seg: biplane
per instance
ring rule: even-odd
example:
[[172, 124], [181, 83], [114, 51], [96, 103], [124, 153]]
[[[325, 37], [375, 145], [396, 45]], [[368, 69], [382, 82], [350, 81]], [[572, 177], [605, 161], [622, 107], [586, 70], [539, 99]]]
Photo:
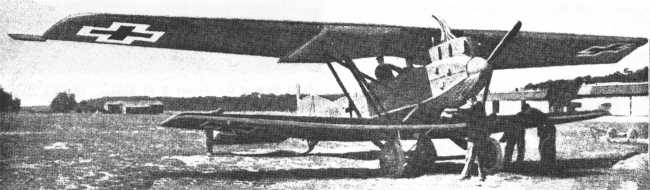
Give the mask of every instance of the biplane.
[[[68, 17], [55, 24], [42, 35], [9, 34], [13, 39], [32, 41], [57, 40], [238, 54], [279, 58], [278, 63], [320, 63], [326, 65], [349, 102], [349, 109], [357, 117], [343, 118], [303, 116], [251, 115], [226, 113], [219, 111], [198, 113], [190, 112], [174, 115], [162, 122], [160, 126], [205, 131], [207, 151], [212, 153], [213, 145], [280, 142], [288, 138], [306, 139], [310, 151], [321, 141], [372, 141], [380, 150], [380, 170], [388, 176], [402, 176], [408, 168], [433, 167], [437, 154], [431, 139], [450, 139], [463, 149], [467, 146], [465, 141], [467, 126], [464, 120], [441, 117], [444, 109], [461, 107], [472, 97], [477, 97], [482, 92], [483, 103], [487, 98], [493, 71], [500, 69], [615, 63], [639, 47], [647, 43], [647, 39], [643, 38], [520, 31], [522, 24], [518, 21], [510, 31], [461, 29], [452, 29], [442, 20], [434, 17], [440, 27], [418, 27], [365, 24], [257, 20], [246, 19], [206, 18], [108, 14], [86, 14]], [[354, 59], [383, 56], [404, 58], [408, 66], [401, 69], [397, 76], [372, 76], [359, 70]], [[333, 64], [339, 64], [349, 71], [366, 99], [370, 116], [363, 118]], [[581, 112], [548, 114], [548, 122], [556, 124], [582, 120], [608, 115], [606, 109]], [[483, 122], [491, 133], [501, 132], [519, 123], [515, 116], [497, 116]], [[487, 167], [491, 170], [500, 169], [503, 160], [499, 143], [492, 139]], [[414, 154], [408, 154], [403, 150], [400, 140], [417, 139]]]

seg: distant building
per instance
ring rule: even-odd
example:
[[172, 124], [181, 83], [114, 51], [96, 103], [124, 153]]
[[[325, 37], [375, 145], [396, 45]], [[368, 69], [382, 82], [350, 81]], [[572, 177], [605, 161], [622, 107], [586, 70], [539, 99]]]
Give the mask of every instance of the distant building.
[[139, 101], [109, 101], [104, 104], [104, 111], [107, 113], [135, 114], [158, 114], [163, 113], [164, 109], [164, 105], [161, 101], [153, 100], [143, 100]]
[[[536, 108], [543, 112], [548, 113], [552, 109], [548, 100], [548, 90], [541, 90], [539, 91], [525, 91], [505, 92], [501, 92], [489, 93], [486, 104], [485, 105], [486, 113], [490, 114], [497, 110], [498, 115], [513, 115], [521, 111], [521, 106], [523, 102], [528, 103], [532, 107]], [[483, 94], [479, 94], [479, 100], [482, 95]]]
[[584, 85], [574, 92], [567, 92], [563, 94], [557, 90], [552, 95], [550, 90], [530, 91], [520, 91], [497, 93], [490, 93], [486, 105], [486, 113], [492, 113], [494, 107], [499, 111], [498, 115], [513, 115], [520, 111], [520, 107], [523, 101], [544, 112], [565, 112], [591, 110], [599, 109], [604, 104], [611, 105], [609, 112], [615, 115], [648, 115], [648, 107], [649, 103], [648, 94], [648, 82], [641, 82], [639, 83], [604, 83]]
[[[355, 105], [359, 111], [362, 117], [370, 117], [369, 109], [366, 98], [362, 95], [357, 93], [353, 93], [355, 94], [351, 94], [351, 98]], [[343, 116], [348, 117], [350, 116], [350, 113], [345, 113], [345, 108], [349, 107], [349, 102], [347, 98], [348, 97], [343, 96], [334, 101], [334, 103], [338, 105], [339, 108], [342, 108]], [[357, 117], [354, 112], [352, 114], [353, 117]]]
[[[297, 108], [296, 112], [298, 115], [313, 116], [341, 117], [349, 117], [351, 113], [346, 113], [345, 110], [349, 105], [347, 97], [342, 95], [338, 96], [329, 96], [326, 98], [321, 96], [315, 95], [302, 95], [297, 101]], [[352, 94], [351, 97], [363, 117], [369, 116], [366, 102], [365, 97], [358, 94]], [[354, 114], [353, 112], [353, 117], [358, 117]]]
[[[351, 115], [345, 112], [345, 110], [349, 105], [347, 97], [341, 94], [339, 95], [326, 95], [322, 96], [316, 95], [302, 95], [300, 92], [300, 88], [301, 87], [297, 86], [296, 100], [297, 100], [296, 114], [300, 115], [309, 116], [316, 116], [339, 117], [348, 117]], [[351, 94], [351, 97], [363, 117], [369, 116], [366, 101], [364, 96], [357, 94]], [[354, 117], [358, 117], [353, 114]]]
[[297, 101], [297, 108], [296, 113], [301, 115], [314, 116], [333, 116], [340, 115], [339, 107], [331, 100], [322, 97], [317, 95], [309, 95], [301, 97]]
[[573, 101], [581, 104], [580, 110], [590, 110], [597, 109], [602, 103], [611, 103], [610, 113], [614, 115], [648, 115], [648, 107], [649, 103], [648, 94], [648, 82], [628, 83], [616, 83], [603, 83], [584, 85], [578, 90], [577, 97]]

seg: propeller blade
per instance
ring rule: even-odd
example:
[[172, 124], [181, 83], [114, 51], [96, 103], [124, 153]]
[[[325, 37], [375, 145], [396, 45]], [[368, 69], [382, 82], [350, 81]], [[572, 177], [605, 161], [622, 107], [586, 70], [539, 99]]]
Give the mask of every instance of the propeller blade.
[[483, 103], [487, 103], [486, 102], [489, 92], [489, 87], [491, 82], [492, 74], [492, 69], [493, 65], [492, 65], [495, 59], [512, 39], [518, 34], [522, 25], [521, 21], [517, 21], [517, 22], [511, 30], [504, 36], [491, 53], [487, 59], [487, 63], [489, 68], [487, 75], [488, 75], [487, 79], [487, 83], [485, 87], [485, 89], [483, 93]]
[[492, 60], [497, 57], [505, 47], [507, 43], [509, 43], [518, 33], [519, 32], [522, 25], [521, 21], [517, 21], [517, 22], [514, 26], [501, 40], [489, 56], [487, 60], [488, 64], [492, 64], [490, 63], [495, 60]]

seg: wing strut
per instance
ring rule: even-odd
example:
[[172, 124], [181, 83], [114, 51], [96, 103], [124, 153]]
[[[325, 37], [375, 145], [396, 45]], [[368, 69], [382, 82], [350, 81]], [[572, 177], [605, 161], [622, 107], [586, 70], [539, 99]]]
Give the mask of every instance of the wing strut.
[[367, 80], [366, 82], [364, 78], [362, 78], [362, 73], [356, 66], [354, 62], [350, 59], [346, 59], [345, 63], [349, 66], [348, 67], [352, 73], [359, 85], [361, 89], [364, 94], [370, 101], [370, 103], [377, 112], [378, 117], [381, 117], [385, 114], [381, 114], [386, 111], [379, 100], [377, 99], [375, 94], [368, 87]]
[[347, 97], [350, 107], [355, 113], [359, 119], [360, 118], [362, 117], [359, 111], [350, 95], [346, 89], [340, 78], [334, 68], [331, 62], [327, 62], [328, 67], [332, 73], [336, 80], [336, 81], [346, 97]]
[[386, 111], [379, 100], [376, 98], [376, 94], [372, 91], [370, 89], [368, 86], [368, 82], [363, 78], [363, 74], [358, 68], [352, 60], [349, 59], [346, 61], [354, 75], [355, 78], [359, 84], [365, 91], [371, 100], [375, 105], [377, 107], [382, 110], [377, 110], [382, 113]]
[[369, 100], [368, 103], [376, 110], [379, 117], [382, 117], [384, 112], [387, 110], [382, 106], [380, 101], [376, 97], [376, 96], [368, 87], [367, 81], [364, 79], [369, 78], [370, 80], [374, 80], [372, 78], [366, 75], [359, 70], [351, 59], [347, 57], [344, 59], [339, 59], [332, 55], [328, 55], [331, 59], [343, 66], [347, 68], [351, 72], [358, 84], [361, 90], [365, 97]]

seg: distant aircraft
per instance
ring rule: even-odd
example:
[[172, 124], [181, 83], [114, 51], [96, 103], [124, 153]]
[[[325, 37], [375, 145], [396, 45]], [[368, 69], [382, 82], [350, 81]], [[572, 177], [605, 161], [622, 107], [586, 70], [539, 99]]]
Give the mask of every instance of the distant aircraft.
[[[342, 118], [230, 114], [219, 111], [208, 113], [183, 113], [175, 115], [162, 122], [161, 126], [205, 131], [207, 149], [211, 154], [214, 144], [233, 144], [277, 142], [290, 138], [307, 139], [309, 149], [305, 154], [313, 150], [318, 141], [371, 141], [381, 149], [380, 168], [388, 176], [402, 176], [407, 167], [427, 167], [418, 163], [432, 164], [436, 159], [436, 149], [430, 144], [432, 138], [447, 138], [465, 148], [466, 125], [463, 120], [439, 117], [445, 108], [459, 108], [471, 97], [475, 97], [483, 90], [483, 103], [487, 97], [493, 70], [504, 69], [568, 65], [615, 63], [648, 41], [644, 38], [584, 35], [538, 32], [520, 32], [521, 22], [517, 22], [510, 31], [482, 30], [451, 30], [444, 21], [434, 17], [441, 28], [431, 28], [362, 24], [229, 19], [106, 14], [89, 14], [69, 17], [55, 24], [42, 35], [9, 34], [13, 39], [35, 41], [58, 40], [151, 47], [276, 57], [283, 63], [325, 63], [350, 103], [348, 110], [353, 111], [359, 118]], [[359, 58], [375, 57], [390, 56], [404, 58], [411, 67], [405, 68], [395, 77], [375, 78], [360, 71], [353, 60]], [[351, 72], [367, 100], [372, 117], [363, 118], [331, 63], [338, 63]], [[557, 124], [594, 118], [609, 114], [604, 109], [585, 112], [549, 114], [549, 121]], [[517, 125], [515, 116], [498, 116], [486, 122], [485, 126], [492, 134]], [[489, 166], [490, 170], [498, 170], [503, 162], [499, 143], [492, 139]], [[407, 155], [399, 140], [417, 138], [416, 153], [426, 155]], [[412, 161], [426, 156], [425, 162]]]

